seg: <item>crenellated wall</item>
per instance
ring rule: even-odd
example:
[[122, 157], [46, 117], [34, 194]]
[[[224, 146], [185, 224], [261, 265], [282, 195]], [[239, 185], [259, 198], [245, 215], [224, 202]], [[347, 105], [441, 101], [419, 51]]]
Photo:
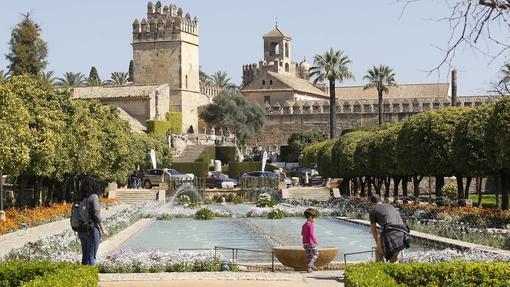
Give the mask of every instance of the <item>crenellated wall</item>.
[[[300, 101], [268, 104], [264, 105], [266, 120], [263, 130], [252, 142], [266, 147], [275, 145], [286, 145], [290, 135], [296, 132], [307, 131], [317, 129], [329, 133], [329, 101]], [[376, 127], [378, 123], [378, 107], [377, 100], [365, 100], [345, 101], [339, 100], [336, 105], [337, 117], [337, 134], [341, 134], [343, 130], [365, 127]], [[387, 99], [383, 103], [383, 114], [384, 122], [400, 122], [406, 120], [411, 116], [424, 111], [440, 109], [451, 106], [451, 98], [446, 97], [442, 98]], [[499, 97], [491, 96], [475, 96], [471, 97], [458, 97], [459, 106], [473, 107], [496, 102]]]

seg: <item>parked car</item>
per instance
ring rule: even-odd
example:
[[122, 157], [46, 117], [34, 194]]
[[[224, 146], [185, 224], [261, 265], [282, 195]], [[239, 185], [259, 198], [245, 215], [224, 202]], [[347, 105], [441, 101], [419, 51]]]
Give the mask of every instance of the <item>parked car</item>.
[[246, 178], [265, 178], [263, 177], [270, 178], [278, 178], [278, 176], [276, 173], [268, 171], [253, 171], [245, 173], [241, 176], [241, 179]]
[[209, 188], [222, 188], [222, 184], [225, 182], [232, 183], [233, 187], [237, 187], [238, 186], [238, 182], [236, 179], [230, 178], [226, 175], [221, 173], [213, 173], [213, 174], [207, 177], [206, 180], [206, 187]]
[[170, 176], [170, 181], [189, 181], [193, 180], [193, 176], [186, 174], [182, 174], [174, 169], [151, 169], [146, 171], [143, 178], [143, 184], [144, 188], [149, 189], [153, 187], [158, 185], [163, 182], [163, 175], [166, 171]]

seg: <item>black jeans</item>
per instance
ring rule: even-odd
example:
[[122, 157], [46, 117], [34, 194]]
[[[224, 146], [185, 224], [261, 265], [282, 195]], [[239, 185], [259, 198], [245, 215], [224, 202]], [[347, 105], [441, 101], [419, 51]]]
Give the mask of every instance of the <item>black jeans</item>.
[[97, 252], [99, 247], [100, 239], [100, 231], [96, 226], [92, 226], [89, 231], [79, 232], [78, 233], [79, 238], [81, 243], [82, 251], [82, 265], [94, 265], [95, 263]]

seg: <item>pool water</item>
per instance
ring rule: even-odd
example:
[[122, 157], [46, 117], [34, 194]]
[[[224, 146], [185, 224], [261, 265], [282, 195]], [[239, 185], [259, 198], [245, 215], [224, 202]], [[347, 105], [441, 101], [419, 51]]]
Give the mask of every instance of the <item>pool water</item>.
[[[157, 220], [130, 238], [122, 247], [136, 250], [155, 249], [167, 252], [176, 251], [180, 249], [212, 249], [217, 246], [271, 251], [273, 245], [301, 245], [301, 226], [305, 222], [305, 218], [288, 218], [272, 220], [263, 218], [222, 218], [204, 221], [192, 219], [175, 219], [168, 221]], [[371, 250], [374, 245], [374, 241], [367, 227], [353, 224], [330, 218], [318, 218], [315, 223], [315, 230], [319, 245], [339, 247], [339, 251], [336, 260], [343, 261], [345, 253], [357, 252]], [[239, 251], [237, 259], [241, 262], [268, 262], [272, 259], [270, 253], [258, 253]], [[348, 255], [348, 261], [366, 261], [372, 259], [372, 254], [367, 254]], [[232, 251], [225, 250], [221, 251], [226, 258], [232, 258]], [[414, 245], [413, 249], [424, 247]]]

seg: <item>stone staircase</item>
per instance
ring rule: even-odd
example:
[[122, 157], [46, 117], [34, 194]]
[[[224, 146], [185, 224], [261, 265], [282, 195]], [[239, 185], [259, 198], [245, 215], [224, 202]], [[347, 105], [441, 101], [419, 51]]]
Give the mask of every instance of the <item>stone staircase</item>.
[[199, 157], [204, 150], [206, 146], [202, 145], [188, 145], [181, 154], [173, 158], [173, 162], [195, 162]]
[[131, 204], [136, 203], [141, 203], [155, 201], [157, 200], [158, 189], [118, 189], [114, 191], [114, 192], [110, 191], [110, 196], [115, 198], [119, 203]]
[[286, 192], [287, 198], [292, 199], [302, 199], [318, 201], [324, 202], [329, 200], [331, 196], [329, 188], [319, 187], [290, 187]]

